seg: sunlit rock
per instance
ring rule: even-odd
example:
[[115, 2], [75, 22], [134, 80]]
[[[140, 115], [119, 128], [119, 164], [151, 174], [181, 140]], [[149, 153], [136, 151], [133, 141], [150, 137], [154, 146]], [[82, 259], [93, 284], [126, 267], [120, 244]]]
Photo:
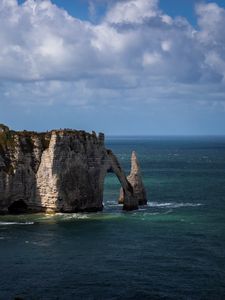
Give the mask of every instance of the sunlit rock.
[[[147, 204], [147, 200], [146, 193], [142, 180], [141, 171], [139, 163], [135, 151], [133, 151], [131, 157], [131, 169], [130, 174], [127, 178], [128, 181], [131, 185], [133, 189], [133, 193], [136, 200], [137, 198], [139, 206], [140, 205], [145, 205]], [[119, 199], [119, 203], [124, 204], [125, 202], [125, 195], [123, 187], [122, 189], [121, 187]]]
[[[70, 212], [99, 211], [103, 209], [103, 196], [104, 180], [107, 172], [114, 172], [120, 181], [123, 191], [123, 209], [128, 210], [137, 209], [140, 202], [141, 193], [136, 186], [134, 181], [128, 180], [117, 159], [111, 150], [106, 149], [104, 143], [104, 134], [101, 133], [97, 136], [95, 132], [89, 133], [82, 131], [71, 130], [67, 129], [63, 130], [53, 130], [49, 132], [42, 133], [23, 131], [19, 132], [10, 130], [3, 126], [0, 132], [0, 212], [4, 213], [29, 212]], [[141, 181], [140, 174], [135, 171], [135, 160], [133, 163], [133, 177], [137, 173], [139, 184]]]

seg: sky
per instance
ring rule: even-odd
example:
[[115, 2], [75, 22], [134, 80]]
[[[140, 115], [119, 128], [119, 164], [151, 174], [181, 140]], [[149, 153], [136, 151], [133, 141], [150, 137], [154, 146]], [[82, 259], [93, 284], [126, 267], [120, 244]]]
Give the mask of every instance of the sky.
[[170, 0], [20, 0], [0, 0], [0, 121], [17, 130], [25, 129], [42, 131], [54, 128], [68, 128], [81, 129], [89, 131], [104, 132], [108, 135], [225, 135], [225, 1]]

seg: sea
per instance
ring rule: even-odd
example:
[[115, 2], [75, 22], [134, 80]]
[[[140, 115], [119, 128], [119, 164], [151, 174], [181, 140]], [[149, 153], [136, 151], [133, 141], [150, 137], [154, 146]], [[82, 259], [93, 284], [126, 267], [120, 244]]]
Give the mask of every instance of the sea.
[[108, 174], [105, 180], [104, 201], [104, 211], [97, 213], [71, 214], [58, 214], [52, 215], [44, 214], [9, 216], [0, 216], [0, 300], [22, 299], [26, 300], [97, 299], [141, 299], [184, 299], [221, 300], [225, 299], [225, 137], [154, 137], [111, 137], [106, 140], [107, 147], [113, 150], [127, 173], [129, 175], [131, 151], [135, 150], [138, 156], [148, 197], [148, 205], [131, 212], [124, 212], [117, 202], [120, 186], [118, 179], [114, 174]]

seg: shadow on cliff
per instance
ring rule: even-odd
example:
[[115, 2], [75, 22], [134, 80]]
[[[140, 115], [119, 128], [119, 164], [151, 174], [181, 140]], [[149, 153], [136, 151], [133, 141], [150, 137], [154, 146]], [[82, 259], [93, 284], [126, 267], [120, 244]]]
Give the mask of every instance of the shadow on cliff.
[[8, 160], [8, 169], [3, 169], [2, 175], [4, 183], [3, 191], [3, 195], [1, 195], [1, 201], [4, 205], [4, 212], [12, 214], [19, 214], [39, 211], [41, 207], [41, 203], [36, 195], [36, 173], [38, 169], [42, 150], [40, 144], [38, 144], [39, 148], [34, 144], [39, 141], [40, 137], [38, 134], [24, 131], [25, 132], [17, 132], [9, 131], [11, 144], [7, 143], [4, 153]]
[[[73, 132], [63, 131], [61, 132], [56, 132], [52, 165], [52, 175], [56, 177], [55, 185], [56, 183], [57, 196], [55, 199], [55, 210], [62, 212], [90, 212], [101, 211], [103, 208], [103, 202], [104, 184], [105, 178], [108, 172], [113, 172], [118, 179], [124, 191], [125, 196], [124, 205], [127, 209], [136, 209], [138, 205], [133, 196], [133, 189], [131, 185], [127, 180], [126, 176], [113, 152], [105, 148], [104, 141], [104, 135], [100, 133], [97, 137], [95, 133], [90, 134], [82, 131]], [[119, 195], [119, 189], [117, 191]]]
[[54, 151], [55, 154], [53, 160], [52, 166], [53, 176], [56, 176], [56, 187], [58, 194], [55, 204], [57, 211], [64, 212], [92, 212], [101, 211], [103, 208], [101, 192], [99, 181], [101, 172], [105, 157], [105, 150], [100, 137], [97, 137], [95, 133], [90, 134], [82, 131], [75, 131], [69, 132], [57, 132], [56, 137], [56, 141]]

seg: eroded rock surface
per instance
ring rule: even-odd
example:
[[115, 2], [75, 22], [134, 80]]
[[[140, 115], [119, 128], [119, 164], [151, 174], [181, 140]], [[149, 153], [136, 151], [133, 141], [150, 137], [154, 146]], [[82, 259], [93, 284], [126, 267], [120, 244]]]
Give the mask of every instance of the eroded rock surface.
[[97, 136], [95, 132], [89, 133], [83, 131], [69, 130], [54, 130], [50, 132], [42, 133], [30, 132], [26, 131], [18, 132], [10, 130], [4, 125], [0, 125], [0, 212], [18, 212], [26, 210], [32, 212], [48, 211], [57, 212], [67, 212], [100, 211], [103, 207], [103, 196], [104, 180], [107, 172], [112, 171], [116, 174], [124, 191], [123, 196], [124, 209], [128, 210], [137, 209], [140, 201], [140, 195], [134, 191], [132, 185], [128, 180], [117, 159], [111, 150], [106, 149], [104, 143], [104, 135], [101, 133]]
[[[130, 174], [127, 178], [128, 181], [131, 185], [133, 189], [133, 193], [135, 198], [138, 202], [139, 205], [145, 205], [147, 204], [147, 200], [146, 193], [142, 179], [140, 166], [135, 151], [133, 151], [131, 157], [131, 170]], [[121, 187], [119, 199], [119, 203], [124, 203], [125, 201], [125, 195], [123, 187], [122, 189]]]

